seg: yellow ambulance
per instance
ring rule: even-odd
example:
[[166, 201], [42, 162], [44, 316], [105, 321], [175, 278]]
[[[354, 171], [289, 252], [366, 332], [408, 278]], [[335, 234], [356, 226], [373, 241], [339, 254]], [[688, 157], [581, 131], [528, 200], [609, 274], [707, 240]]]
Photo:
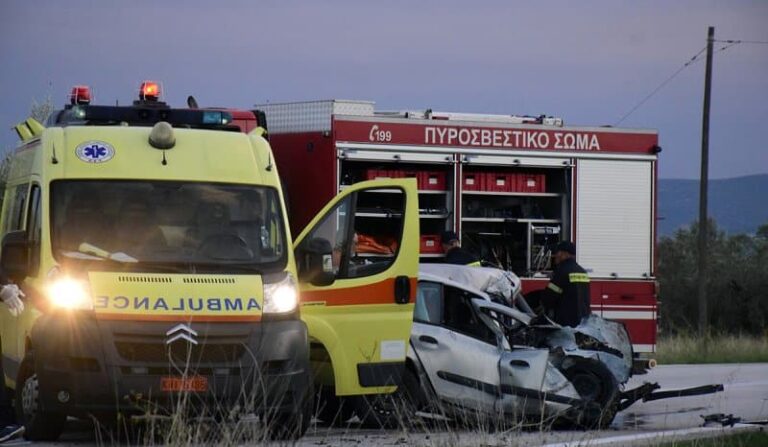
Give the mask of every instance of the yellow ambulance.
[[[17, 318], [4, 305], [0, 312], [0, 333], [4, 382], [15, 394], [16, 410], [30, 440], [54, 440], [62, 433], [67, 416], [113, 418], [118, 413], [127, 415], [172, 412], [179, 396], [186, 395], [195, 407], [238, 408], [261, 415], [276, 437], [301, 437], [313, 412], [313, 382], [328, 385], [338, 396], [380, 395], [394, 392], [404, 368], [416, 289], [418, 241], [418, 210], [416, 184], [413, 180], [363, 182], [347, 189], [326, 206], [294, 242], [290, 234], [279, 174], [263, 127], [241, 123], [242, 116], [225, 110], [170, 107], [161, 100], [160, 84], [144, 82], [137, 100], [126, 106], [90, 105], [90, 90], [80, 85], [72, 90], [70, 104], [51, 115], [44, 128], [29, 120], [20, 128], [21, 144], [12, 155], [2, 204], [0, 265], [3, 275], [23, 289], [25, 309]], [[392, 250], [373, 256], [359, 256], [354, 245], [358, 233], [383, 234]]]

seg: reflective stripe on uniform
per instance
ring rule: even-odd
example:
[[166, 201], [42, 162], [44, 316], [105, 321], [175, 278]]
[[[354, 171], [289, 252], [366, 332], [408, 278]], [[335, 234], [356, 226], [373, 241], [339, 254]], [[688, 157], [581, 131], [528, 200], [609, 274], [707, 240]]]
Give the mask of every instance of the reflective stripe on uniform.
[[547, 288], [555, 292], [556, 293], [561, 294], [563, 291], [564, 290], [553, 283], [550, 282], [547, 286]]
[[569, 281], [572, 283], [588, 283], [591, 281], [586, 273], [570, 273], [569, 276]]
[[476, 261], [465, 265], [470, 266], [475, 266], [479, 267], [482, 266], [480, 261]]

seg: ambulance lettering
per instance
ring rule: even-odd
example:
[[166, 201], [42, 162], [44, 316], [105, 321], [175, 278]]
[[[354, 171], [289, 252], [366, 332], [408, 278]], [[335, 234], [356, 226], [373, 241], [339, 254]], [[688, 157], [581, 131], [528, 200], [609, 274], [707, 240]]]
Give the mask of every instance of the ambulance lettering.
[[136, 311], [166, 311], [195, 313], [200, 312], [221, 312], [246, 311], [261, 311], [261, 306], [256, 298], [252, 297], [248, 298], [211, 297], [205, 298], [182, 297], [177, 300], [169, 300], [163, 297], [152, 298], [139, 296], [131, 298], [119, 295], [114, 297], [106, 296], [97, 296], [94, 300], [94, 309], [110, 309]]

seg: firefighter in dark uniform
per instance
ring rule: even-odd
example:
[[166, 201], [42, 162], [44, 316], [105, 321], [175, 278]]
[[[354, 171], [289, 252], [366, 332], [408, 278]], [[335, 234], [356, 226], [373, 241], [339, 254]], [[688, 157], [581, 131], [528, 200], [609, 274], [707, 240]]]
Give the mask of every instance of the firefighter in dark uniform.
[[575, 327], [581, 322], [582, 318], [590, 314], [590, 281], [586, 271], [575, 261], [576, 249], [574, 243], [567, 241], [563, 241], [557, 245], [553, 256], [556, 264], [551, 280], [541, 295], [541, 302], [545, 309], [552, 312], [554, 321], [561, 325]]
[[441, 236], [441, 241], [445, 257], [444, 262], [450, 264], [473, 266], [481, 266], [480, 259], [462, 248], [461, 247], [457, 234], [452, 231], [444, 231]]

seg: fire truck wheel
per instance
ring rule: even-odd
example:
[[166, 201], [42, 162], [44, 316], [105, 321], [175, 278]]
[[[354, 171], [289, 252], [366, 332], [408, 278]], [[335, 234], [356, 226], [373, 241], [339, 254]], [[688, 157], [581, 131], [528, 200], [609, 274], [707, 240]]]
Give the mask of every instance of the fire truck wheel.
[[592, 359], [575, 358], [573, 362], [562, 372], [570, 381], [578, 392], [588, 405], [579, 411], [575, 422], [577, 426], [587, 428], [607, 428], [616, 416], [619, 393], [619, 386], [614, 376], [603, 363]]
[[66, 420], [66, 414], [47, 411], [41, 408], [40, 397], [40, 384], [34, 369], [34, 361], [32, 356], [29, 352], [22, 361], [17, 378], [17, 385], [15, 397], [15, 404], [17, 416], [17, 420], [25, 426], [25, 438], [32, 441], [53, 441], [57, 440], [65, 428]]

